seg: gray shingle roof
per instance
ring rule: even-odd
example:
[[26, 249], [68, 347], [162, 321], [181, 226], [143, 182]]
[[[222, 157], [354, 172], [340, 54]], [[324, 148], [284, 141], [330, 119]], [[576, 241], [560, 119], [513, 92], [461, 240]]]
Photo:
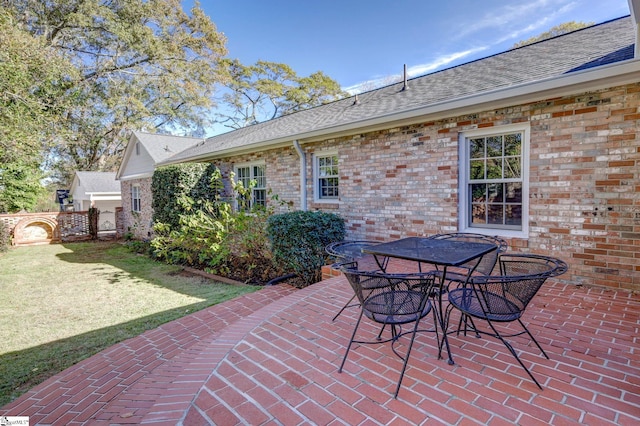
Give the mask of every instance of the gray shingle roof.
[[203, 142], [203, 138], [199, 138], [182, 136], [176, 136], [160, 134], [156, 134], [141, 132], [133, 132], [138, 140], [144, 147], [156, 164], [157, 164], [199, 142]]
[[530, 45], [515, 49], [409, 80], [409, 90], [403, 91], [401, 83], [360, 94], [356, 106], [352, 97], [212, 137], [170, 158], [167, 162], [189, 161], [218, 153], [267, 145], [288, 138], [293, 141], [299, 135], [308, 135], [314, 132], [330, 132], [332, 128], [387, 116], [498, 89], [512, 87], [561, 76], [578, 71], [633, 58], [634, 29], [631, 17], [623, 17]]
[[121, 191], [120, 182], [116, 180], [116, 172], [96, 172], [78, 171], [75, 173], [80, 184], [84, 189], [86, 193], [113, 192], [119, 193]]

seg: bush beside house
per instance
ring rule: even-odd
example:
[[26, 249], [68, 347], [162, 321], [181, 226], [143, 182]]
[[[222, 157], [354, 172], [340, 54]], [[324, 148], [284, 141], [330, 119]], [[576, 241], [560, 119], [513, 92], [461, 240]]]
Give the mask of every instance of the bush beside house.
[[268, 220], [267, 232], [273, 251], [275, 261], [286, 271], [290, 271], [296, 274], [303, 286], [311, 284], [321, 280], [321, 267], [325, 264], [326, 256], [325, 247], [332, 242], [343, 240], [345, 235], [345, 224], [343, 219], [336, 214], [319, 211], [297, 211], [270, 216]]

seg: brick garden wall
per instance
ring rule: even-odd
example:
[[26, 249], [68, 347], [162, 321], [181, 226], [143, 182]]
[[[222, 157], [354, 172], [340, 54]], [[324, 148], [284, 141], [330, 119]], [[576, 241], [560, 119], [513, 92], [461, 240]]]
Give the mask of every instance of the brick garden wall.
[[[349, 238], [389, 240], [406, 236], [456, 231], [458, 222], [458, 133], [484, 127], [496, 127], [514, 123], [529, 122], [531, 127], [530, 152], [530, 230], [528, 239], [510, 238], [510, 250], [554, 255], [566, 261], [571, 270], [560, 279], [576, 284], [588, 284], [640, 291], [640, 138], [636, 135], [640, 119], [640, 84], [620, 87], [508, 108], [488, 111], [303, 145], [307, 154], [308, 208], [337, 212], [346, 219]], [[237, 163], [261, 159], [266, 161], [268, 186], [282, 199], [294, 201], [294, 208], [299, 208], [299, 159], [292, 147], [229, 160]], [[340, 153], [340, 202], [333, 204], [313, 204], [311, 153], [336, 148]]]

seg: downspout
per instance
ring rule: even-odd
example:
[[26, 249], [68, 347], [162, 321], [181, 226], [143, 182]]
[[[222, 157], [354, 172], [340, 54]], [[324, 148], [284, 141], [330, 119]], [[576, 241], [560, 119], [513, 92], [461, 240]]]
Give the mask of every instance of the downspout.
[[635, 32], [634, 58], [635, 59], [640, 58], [640, 2], [637, 0], [629, 0], [628, 2], [630, 13], [632, 20]]
[[298, 140], [294, 140], [293, 144], [299, 156], [300, 160], [300, 198], [300, 210], [305, 211], [307, 210], [307, 198], [306, 165], [306, 156], [299, 143]]

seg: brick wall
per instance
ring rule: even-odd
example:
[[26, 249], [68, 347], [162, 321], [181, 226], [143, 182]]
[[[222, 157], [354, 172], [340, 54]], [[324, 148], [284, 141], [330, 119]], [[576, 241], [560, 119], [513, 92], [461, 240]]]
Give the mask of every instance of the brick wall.
[[[152, 233], [152, 223], [153, 213], [152, 204], [151, 177], [148, 178], [129, 180], [121, 182], [123, 228], [125, 235], [130, 232], [135, 239], [149, 239]], [[141, 208], [141, 212], [132, 212], [131, 188], [135, 185], [140, 185]]]
[[[567, 261], [571, 271], [560, 278], [566, 282], [640, 290], [640, 140], [636, 134], [640, 116], [640, 84], [626, 86], [496, 110], [482, 112], [302, 145], [307, 154], [308, 208], [338, 212], [346, 221], [349, 238], [389, 240], [407, 236], [456, 231], [458, 226], [458, 134], [469, 130], [525, 122], [531, 125], [529, 201], [530, 225], [529, 239], [509, 239], [510, 250], [554, 255]], [[262, 159], [266, 160], [268, 185], [281, 199], [293, 201], [294, 208], [299, 208], [299, 158], [292, 147], [231, 159], [226, 164]], [[340, 163], [340, 202], [332, 204], [313, 204], [311, 153], [338, 148]]]

